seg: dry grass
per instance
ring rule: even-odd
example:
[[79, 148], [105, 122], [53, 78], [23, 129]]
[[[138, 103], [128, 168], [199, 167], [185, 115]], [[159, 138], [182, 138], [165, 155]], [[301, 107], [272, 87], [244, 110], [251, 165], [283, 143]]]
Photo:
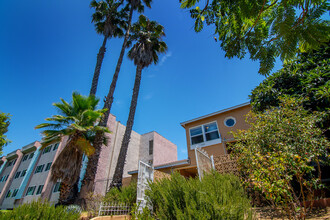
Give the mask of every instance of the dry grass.
[[[280, 210], [271, 208], [269, 207], [262, 207], [260, 208], [255, 208], [256, 218], [256, 219], [261, 220], [268, 220], [272, 219], [274, 220], [283, 219], [281, 215]], [[325, 208], [327, 209], [313, 209], [311, 213], [308, 215], [306, 219], [313, 220], [330, 220], [330, 207]]]

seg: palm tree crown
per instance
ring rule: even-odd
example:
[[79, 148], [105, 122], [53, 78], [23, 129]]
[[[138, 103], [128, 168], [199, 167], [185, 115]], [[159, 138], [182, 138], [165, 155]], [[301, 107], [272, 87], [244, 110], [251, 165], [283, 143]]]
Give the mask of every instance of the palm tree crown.
[[133, 46], [129, 52], [128, 55], [129, 58], [134, 61], [134, 64], [143, 68], [148, 67], [152, 62], [156, 64], [158, 61], [158, 53], [165, 53], [167, 49], [167, 46], [165, 42], [160, 39], [165, 35], [163, 26], [154, 21], [151, 21], [143, 15], [140, 15], [137, 23], [133, 25], [132, 30], [132, 34], [130, 40], [133, 41], [137, 41]]
[[[94, 153], [94, 147], [90, 144], [93, 142], [96, 132], [101, 131], [109, 133], [109, 131], [106, 127], [96, 126], [105, 111], [106, 110], [95, 110], [99, 101], [95, 96], [86, 97], [74, 92], [72, 95], [72, 103], [69, 103], [61, 99], [62, 102], [53, 104], [59, 112], [59, 114], [45, 119], [48, 123], [43, 123], [37, 126], [36, 129], [45, 128], [42, 132], [43, 137], [42, 144], [42, 149], [53, 143], [61, 141], [63, 137], [67, 136], [68, 139], [64, 148], [56, 159], [52, 167], [52, 180], [55, 181], [60, 178], [63, 182], [74, 183], [79, 176], [82, 157], [83, 154], [90, 155]], [[103, 138], [105, 142], [105, 136]]]

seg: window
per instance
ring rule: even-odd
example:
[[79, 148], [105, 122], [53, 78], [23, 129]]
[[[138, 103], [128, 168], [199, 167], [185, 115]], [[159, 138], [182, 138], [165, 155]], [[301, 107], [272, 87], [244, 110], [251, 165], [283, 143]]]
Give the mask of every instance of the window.
[[22, 160], [24, 161], [27, 160], [29, 155], [27, 154], [25, 155], [24, 156]]
[[24, 177], [26, 173], [27, 170], [23, 170], [21, 174], [21, 177]]
[[53, 151], [57, 150], [59, 145], [59, 143], [56, 143], [54, 146]]
[[8, 181], [7, 180], [9, 176], [10, 175], [7, 175], [4, 180], [4, 181]]
[[214, 122], [206, 124], [196, 127], [190, 129], [190, 135], [191, 145], [194, 145], [209, 141], [218, 140], [221, 142], [220, 136], [216, 122]]
[[7, 195], [6, 193], [6, 198], [10, 197], [11, 195], [11, 190], [8, 190]]
[[16, 172], [14, 179], [15, 178], [16, 179], [20, 177], [21, 171], [20, 171]]
[[44, 165], [45, 164], [37, 166], [36, 171], [35, 169], [35, 173], [39, 173], [43, 171]]
[[153, 140], [149, 140], [149, 155], [152, 155], [153, 153]]
[[230, 117], [225, 118], [224, 122], [225, 126], [229, 127], [233, 127], [236, 123], [236, 119], [235, 118], [230, 116]]
[[13, 164], [14, 166], [17, 160], [16, 158], [13, 162]]
[[49, 146], [45, 148], [44, 149], [42, 154], [43, 154], [47, 153], [51, 151], [52, 145]]
[[45, 185], [39, 185], [39, 186], [37, 190], [36, 195], [37, 195], [41, 194], [42, 190], [44, 186]]
[[3, 182], [4, 178], [4, 177], [3, 175], [0, 179], [0, 182]]
[[51, 162], [47, 164], [45, 170], [46, 171], [50, 170], [52, 163], [53, 162]]
[[15, 189], [13, 192], [12, 197], [15, 197], [17, 195], [18, 191], [18, 189]]
[[36, 186], [31, 186], [33, 187], [29, 187], [26, 193], [26, 196], [31, 195], [33, 195], [35, 190]]
[[13, 164], [13, 160], [9, 162], [7, 167], [9, 167]]
[[34, 153], [31, 153], [29, 157], [30, 160], [34, 155]]
[[61, 183], [59, 182], [57, 182], [54, 187], [54, 188], [53, 192], [56, 193], [54, 192], [59, 192], [60, 191], [60, 187]]

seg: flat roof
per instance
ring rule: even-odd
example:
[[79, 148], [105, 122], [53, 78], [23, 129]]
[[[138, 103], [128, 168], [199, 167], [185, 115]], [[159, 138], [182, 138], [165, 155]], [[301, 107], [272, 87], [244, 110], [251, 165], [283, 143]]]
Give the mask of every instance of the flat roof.
[[206, 118], [216, 115], [226, 112], [239, 108], [250, 105], [250, 102], [245, 102], [247, 103], [244, 103], [228, 108], [222, 110], [209, 114], [193, 119], [180, 123], [181, 126], [184, 127], [185, 127], [186, 124], [190, 123]]
[[[153, 168], [156, 170], [166, 168], [182, 165], [185, 165], [190, 163], [189, 159], [182, 159], [184, 160], [175, 161], [163, 164], [158, 165]], [[129, 171], [128, 174], [130, 174], [130, 175], [138, 173], [138, 170], [132, 170], [134, 171]]]

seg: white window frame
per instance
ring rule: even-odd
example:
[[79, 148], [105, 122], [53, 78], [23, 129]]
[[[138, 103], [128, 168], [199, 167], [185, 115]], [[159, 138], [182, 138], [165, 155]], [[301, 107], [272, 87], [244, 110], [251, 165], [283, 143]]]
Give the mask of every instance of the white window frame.
[[[237, 121], [236, 122], [236, 118], [232, 116], [228, 116], [230, 117], [226, 117], [224, 120], [224, 124], [225, 126], [230, 128], [235, 126]], [[234, 124], [232, 126], [228, 126], [226, 123], [226, 121], [229, 119], [233, 119], [234, 120]]]
[[[191, 151], [192, 150], [199, 147], [204, 147], [221, 143], [221, 135], [219, 131], [219, 127], [217, 123], [217, 121], [213, 121], [189, 128], [190, 147]], [[206, 134], [204, 128], [205, 125], [211, 124], [216, 122], [217, 130], [219, 137], [218, 139], [210, 140], [211, 141], [206, 141]], [[191, 129], [198, 128], [196, 127], [200, 127], [202, 128], [203, 142], [196, 144], [192, 144], [192, 139], [191, 132], [190, 134]], [[210, 131], [213, 132], [215, 131]], [[198, 136], [197, 134], [196, 136]]]

